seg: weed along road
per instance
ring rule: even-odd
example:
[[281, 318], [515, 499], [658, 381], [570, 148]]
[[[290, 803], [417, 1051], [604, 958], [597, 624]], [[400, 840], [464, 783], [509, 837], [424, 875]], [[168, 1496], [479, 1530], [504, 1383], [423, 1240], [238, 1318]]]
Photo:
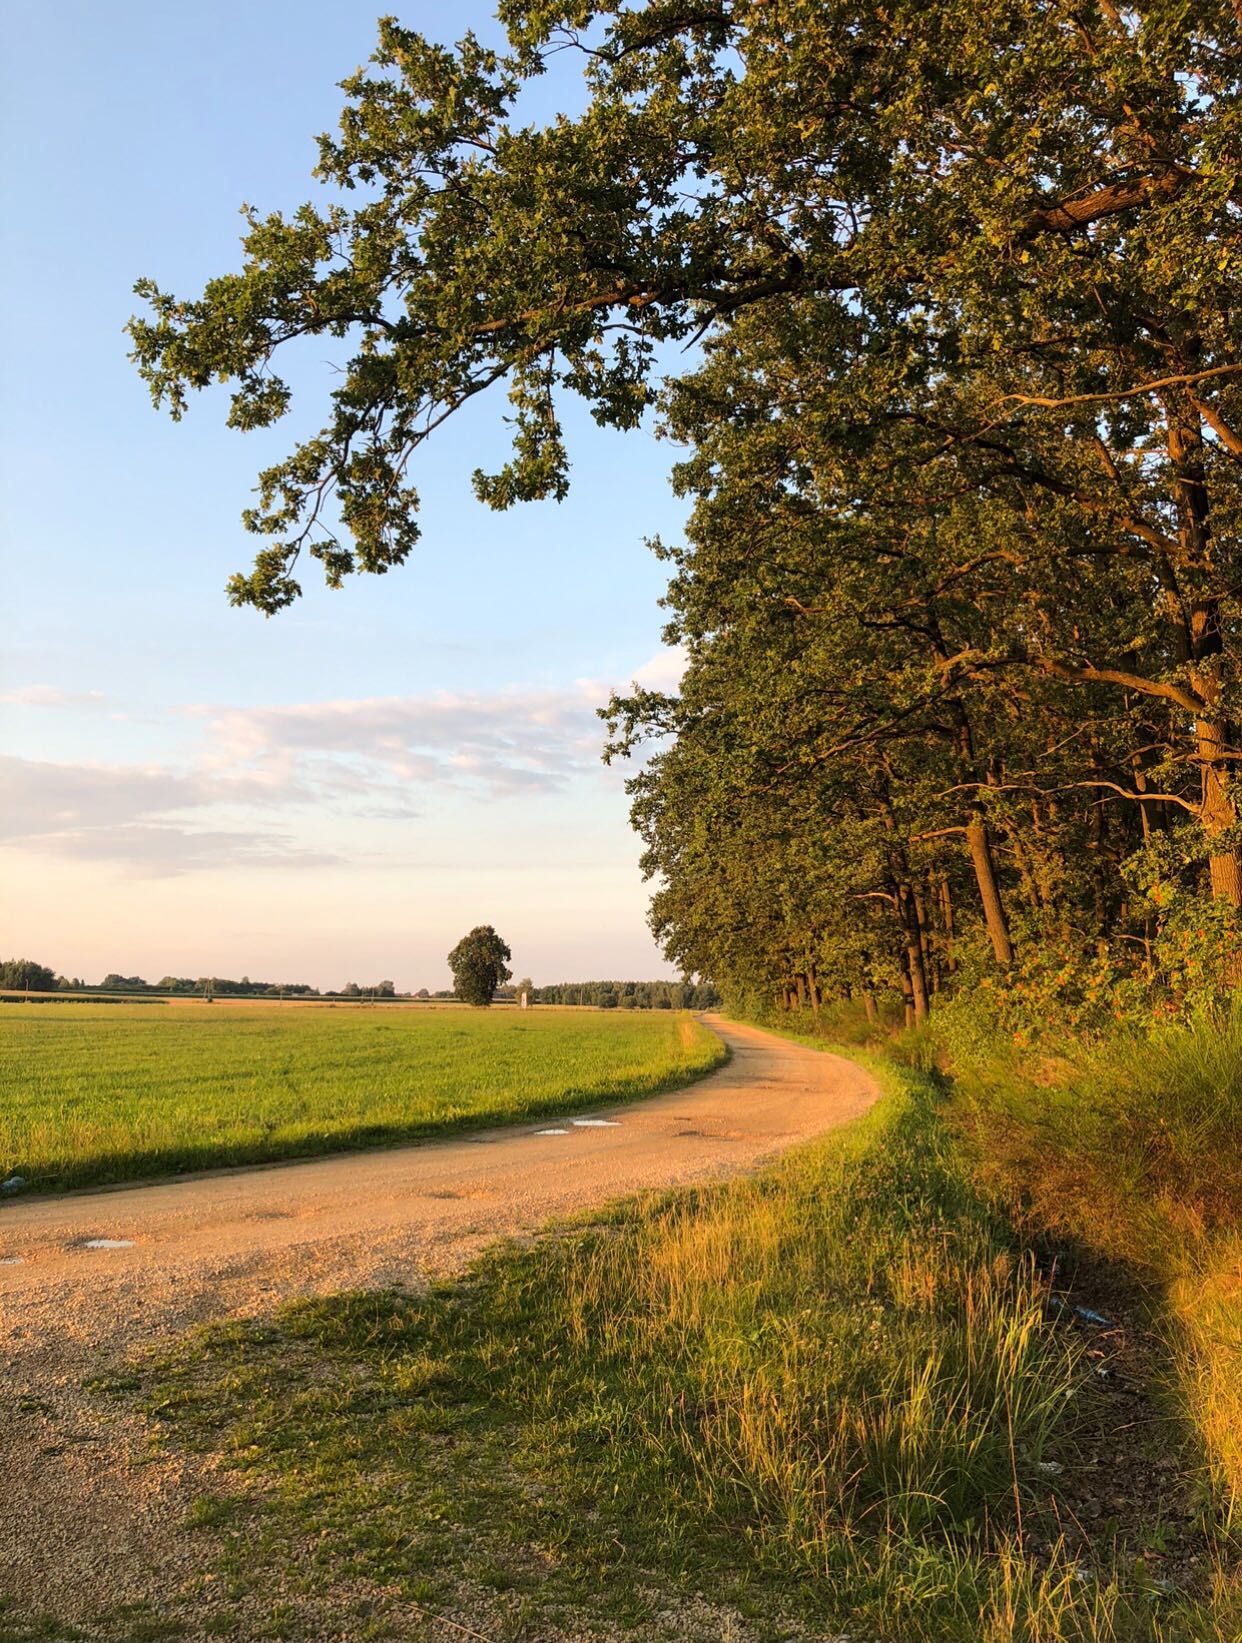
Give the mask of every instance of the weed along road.
[[144, 1439], [139, 1425], [83, 1390], [87, 1379], [198, 1320], [254, 1315], [290, 1297], [368, 1286], [417, 1287], [428, 1277], [452, 1272], [497, 1236], [528, 1234], [551, 1217], [587, 1212], [622, 1194], [724, 1178], [848, 1120], [868, 1107], [879, 1092], [868, 1075], [852, 1063], [737, 1024], [711, 1019], [732, 1052], [728, 1064], [685, 1089], [612, 1109], [420, 1145], [12, 1202], [0, 1207], [0, 1351], [6, 1428], [5, 1485], [0, 1491], [0, 1591], [18, 1605], [38, 1605], [70, 1619], [103, 1584], [112, 1600], [125, 1602], [136, 1562], [147, 1570], [186, 1555], [173, 1528], [183, 1479], [157, 1459], [137, 1468], [130, 1457]]

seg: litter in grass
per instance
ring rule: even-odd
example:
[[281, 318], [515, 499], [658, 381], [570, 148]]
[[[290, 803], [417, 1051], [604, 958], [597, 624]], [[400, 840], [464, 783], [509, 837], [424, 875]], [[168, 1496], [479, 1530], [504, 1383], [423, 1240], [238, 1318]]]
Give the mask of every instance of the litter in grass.
[[0, 1193], [11, 1194], [21, 1191], [27, 1184], [25, 1178], [15, 1174], [0, 1183]]
[[1101, 1328], [1110, 1330], [1116, 1327], [1113, 1323], [1099, 1312], [1084, 1306], [1074, 1304], [1055, 1294], [1047, 1296], [1046, 1311], [1049, 1316], [1062, 1316], [1067, 1315]]
[[13, 1266], [24, 1263], [24, 1258], [20, 1256], [12, 1256], [8, 1257], [0, 1257], [0, 1266]]
[[552, 1127], [538, 1130], [534, 1133], [539, 1136], [545, 1136], [566, 1135], [571, 1132], [565, 1128]]
[[571, 1120], [571, 1124], [576, 1127], [620, 1127], [619, 1122], [600, 1118], [576, 1118]]
[[1082, 1320], [1102, 1328], [1111, 1329], [1115, 1327], [1110, 1320], [1098, 1312], [1083, 1306], [1075, 1306], [1073, 1310], [1076, 1316]]
[[134, 1240], [125, 1239], [95, 1238], [85, 1240], [83, 1247], [90, 1249], [116, 1249], [133, 1247]]

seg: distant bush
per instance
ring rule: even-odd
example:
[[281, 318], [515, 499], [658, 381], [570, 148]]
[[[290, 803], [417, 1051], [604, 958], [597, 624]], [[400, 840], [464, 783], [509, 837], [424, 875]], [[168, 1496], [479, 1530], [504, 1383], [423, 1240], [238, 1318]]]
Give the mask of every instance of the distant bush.
[[57, 976], [53, 970], [34, 961], [15, 958], [3, 962], [0, 966], [0, 987], [13, 990], [54, 991], [57, 986]]

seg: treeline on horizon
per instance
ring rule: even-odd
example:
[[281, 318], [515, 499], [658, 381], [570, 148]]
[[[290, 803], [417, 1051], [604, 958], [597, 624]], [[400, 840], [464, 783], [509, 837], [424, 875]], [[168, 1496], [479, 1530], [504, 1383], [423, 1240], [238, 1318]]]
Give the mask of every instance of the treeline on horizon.
[[[98, 985], [57, 974], [52, 968], [27, 959], [0, 960], [0, 990], [43, 993], [97, 992], [158, 996], [385, 999], [450, 1002], [458, 997], [452, 989], [398, 992], [390, 979], [369, 986], [350, 982], [338, 991], [322, 990], [305, 983], [279, 983], [211, 977], [190, 978], [166, 976], [154, 984], [137, 975], [107, 974]], [[677, 981], [593, 981], [536, 987], [527, 982], [497, 988], [496, 1002], [514, 1001], [520, 989], [528, 992], [532, 1004], [586, 1005], [600, 1008], [647, 1009], [703, 1009], [716, 1007], [722, 1000], [712, 985], [684, 979]]]
[[350, 981], [337, 993], [323, 991], [305, 983], [252, 981], [248, 976], [237, 980], [213, 976], [195, 978], [167, 976], [152, 984], [140, 976], [110, 972], [97, 984], [59, 974], [49, 967], [28, 959], [10, 959], [0, 963], [0, 988], [46, 992], [61, 991], [98, 991], [114, 993], [177, 995], [328, 997], [397, 997], [394, 982], [387, 980], [364, 986]]
[[563, 983], [534, 987], [532, 1002], [539, 1004], [583, 1005], [605, 1008], [649, 1009], [713, 1009], [722, 1002], [720, 994], [712, 983], [686, 980], [669, 982], [602, 981], [577, 983]]

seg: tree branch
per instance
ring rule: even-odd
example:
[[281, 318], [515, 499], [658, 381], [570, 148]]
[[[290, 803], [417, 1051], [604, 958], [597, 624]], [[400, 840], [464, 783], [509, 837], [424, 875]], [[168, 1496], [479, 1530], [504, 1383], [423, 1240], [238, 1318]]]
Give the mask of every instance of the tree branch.
[[1173, 199], [1196, 178], [1196, 173], [1188, 168], [1171, 166], [1161, 173], [1107, 184], [1076, 200], [1067, 200], [1033, 211], [1015, 235], [1019, 242], [1028, 241], [1045, 232], [1069, 233], [1105, 218], [1131, 210], [1154, 199]]
[[1176, 685], [1150, 679], [1124, 670], [1112, 668], [1099, 668], [1089, 665], [1072, 666], [1046, 657], [1037, 657], [1028, 659], [1038, 669], [1068, 682], [1079, 683], [1112, 683], [1139, 693], [1169, 701], [1197, 718], [1207, 712], [1207, 704], [1198, 694]]
[[1043, 408], [1056, 409], [1077, 405], [1112, 402], [1138, 397], [1170, 387], [1183, 386], [1222, 377], [1242, 374], [1242, 364], [1218, 366], [1200, 371], [1170, 376], [1124, 389], [1074, 395], [1061, 398], [1016, 394], [1007, 394], [996, 402], [997, 407], [1010, 403]]

